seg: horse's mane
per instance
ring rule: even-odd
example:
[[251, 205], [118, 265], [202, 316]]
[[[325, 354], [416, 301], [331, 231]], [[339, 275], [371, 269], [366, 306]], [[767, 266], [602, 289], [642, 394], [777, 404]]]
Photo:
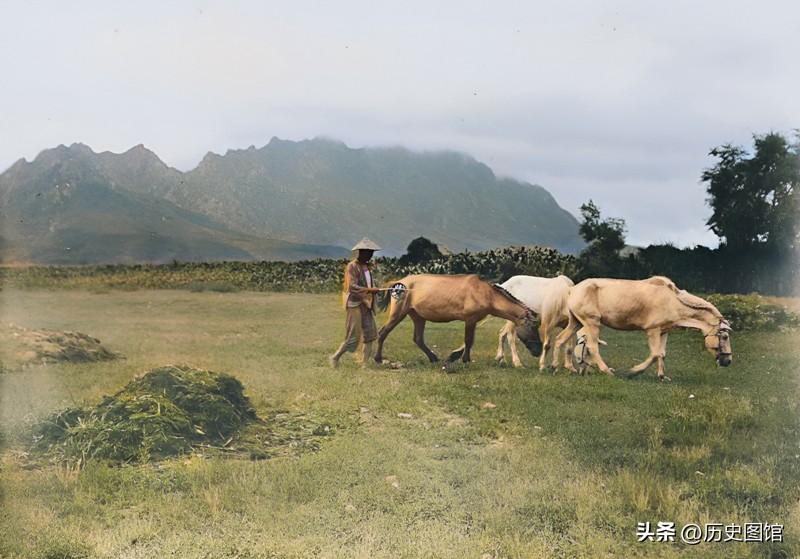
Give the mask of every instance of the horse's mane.
[[513, 295], [507, 290], [500, 285], [495, 283], [489, 284], [496, 290], [498, 291], [507, 298], [512, 301], [522, 306], [527, 309], [529, 307], [520, 300]]
[[705, 310], [712, 313], [717, 318], [724, 319], [721, 313], [714, 305], [707, 301], [684, 290], [678, 288], [672, 280], [664, 276], [654, 276], [645, 280], [646, 282], [665, 286], [675, 293], [679, 302], [690, 308], [698, 310]]
[[679, 290], [677, 293], [678, 300], [683, 304], [688, 307], [699, 310], [706, 310], [721, 320], [725, 319], [718, 309], [711, 303], [684, 290]]

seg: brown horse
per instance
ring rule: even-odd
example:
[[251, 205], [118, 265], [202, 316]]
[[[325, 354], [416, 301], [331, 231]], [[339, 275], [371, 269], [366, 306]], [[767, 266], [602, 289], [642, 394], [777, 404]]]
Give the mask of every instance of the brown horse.
[[465, 321], [464, 345], [451, 353], [446, 362], [451, 363], [460, 357], [464, 363], [469, 362], [477, 323], [489, 315], [500, 317], [514, 322], [517, 327], [517, 334], [529, 350], [536, 356], [540, 355], [542, 346], [537, 330], [536, 317], [533, 311], [501, 287], [481, 280], [477, 275], [436, 275], [423, 274], [408, 276], [391, 284], [389, 314], [387, 322], [379, 331], [375, 362], [382, 363], [382, 347], [387, 336], [408, 314], [414, 323], [414, 341], [432, 363], [438, 361], [438, 357], [425, 345], [424, 332], [426, 321], [438, 322]]
[[575, 352], [580, 361], [595, 365], [603, 372], [613, 376], [614, 370], [608, 367], [600, 355], [598, 345], [600, 326], [604, 325], [619, 330], [643, 330], [647, 335], [650, 352], [648, 358], [631, 369], [631, 375], [639, 375], [653, 363], [657, 362], [657, 375], [660, 380], [671, 380], [663, 374], [668, 332], [676, 328], [688, 328], [700, 330], [704, 336], [704, 346], [716, 359], [717, 364], [724, 367], [731, 364], [732, 358], [730, 335], [731, 327], [717, 308], [706, 300], [679, 289], [670, 279], [662, 276], [655, 276], [644, 280], [600, 279], [587, 279], [573, 287], [567, 299], [570, 316], [568, 327], [557, 337], [555, 350], [577, 332], [578, 342]]

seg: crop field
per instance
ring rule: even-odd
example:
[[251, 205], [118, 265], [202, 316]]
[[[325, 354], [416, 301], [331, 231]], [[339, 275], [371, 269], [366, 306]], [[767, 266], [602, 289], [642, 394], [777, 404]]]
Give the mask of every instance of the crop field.
[[[800, 347], [795, 330], [733, 332], [734, 365], [718, 370], [696, 331], [670, 334], [666, 364], [673, 383], [658, 383], [651, 371], [636, 379], [540, 374], [531, 355], [523, 355], [526, 369], [502, 368], [493, 362], [500, 321], [493, 319], [479, 327], [472, 363], [447, 374], [428, 363], [412, 342], [410, 320], [389, 336], [384, 355], [402, 368], [359, 368], [348, 355], [336, 371], [328, 368], [327, 357], [341, 340], [344, 319], [338, 295], [134, 289], [5, 289], [0, 292], [0, 319], [22, 327], [77, 331], [93, 336], [126, 359], [83, 364], [53, 363], [0, 372], [0, 558], [150, 558], [451, 557], [456, 558], [605, 557], [800, 557]], [[31, 451], [31, 427], [62, 408], [95, 404], [149, 369], [176, 363], [226, 373], [239, 379], [257, 414], [267, 420], [289, 412], [331, 426], [315, 443], [259, 460], [236, 454], [194, 452], [159, 461], [119, 465], [91, 459], [80, 467], [51, 461]], [[636, 542], [637, 522], [688, 524], [759, 522], [784, 525], [783, 543], [744, 543]], [[605, 361], [621, 372], [648, 354], [644, 334], [603, 331]], [[426, 340], [440, 356], [461, 343], [462, 326], [428, 325]]]

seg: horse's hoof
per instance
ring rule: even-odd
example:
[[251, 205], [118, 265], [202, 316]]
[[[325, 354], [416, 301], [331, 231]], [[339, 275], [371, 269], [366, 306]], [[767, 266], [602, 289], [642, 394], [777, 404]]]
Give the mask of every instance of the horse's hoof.
[[671, 382], [672, 380], [671, 378], [665, 375], [661, 375], [658, 377], [660, 382]]

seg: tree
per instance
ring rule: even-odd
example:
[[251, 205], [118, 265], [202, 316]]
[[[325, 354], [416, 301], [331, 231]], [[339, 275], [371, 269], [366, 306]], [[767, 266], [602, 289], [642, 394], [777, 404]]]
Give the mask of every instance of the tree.
[[407, 253], [399, 260], [404, 264], [413, 264], [425, 262], [443, 256], [436, 244], [424, 237], [418, 237], [411, 241], [407, 248]]
[[703, 172], [702, 178], [709, 196], [707, 200], [713, 211], [706, 224], [720, 239], [722, 244], [734, 251], [749, 251], [757, 247], [784, 254], [798, 247], [800, 200], [800, 143], [796, 137], [794, 144], [778, 133], [771, 133], [753, 136], [754, 150], [750, 153], [740, 146], [726, 144], [712, 149], [709, 154], [718, 159], [716, 164]]
[[626, 230], [624, 218], [610, 218], [602, 219], [600, 210], [591, 199], [579, 208], [583, 217], [578, 231], [589, 246], [582, 251], [579, 258], [583, 274], [587, 276], [613, 276], [618, 274], [620, 267], [619, 251], [625, 247], [625, 234]]

